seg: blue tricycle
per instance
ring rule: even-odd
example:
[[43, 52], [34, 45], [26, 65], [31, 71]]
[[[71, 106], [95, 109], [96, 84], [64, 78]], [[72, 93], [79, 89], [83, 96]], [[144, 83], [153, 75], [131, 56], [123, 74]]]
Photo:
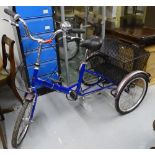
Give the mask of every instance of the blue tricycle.
[[[32, 36], [27, 26], [26, 22], [22, 19], [20, 15], [15, 13], [8, 9], [4, 9], [4, 12], [12, 17], [13, 20], [9, 20], [5, 19], [3, 20], [9, 21], [11, 25], [19, 27], [18, 23], [23, 24], [26, 33], [29, 38], [39, 43], [38, 56], [36, 62], [34, 66], [33, 76], [30, 87], [26, 93], [23, 102], [22, 108], [21, 108], [16, 121], [15, 124], [12, 137], [12, 146], [16, 148], [20, 145], [24, 138], [27, 132], [33, 118], [35, 109], [37, 102], [38, 95], [36, 86], [39, 85], [66, 94], [67, 99], [75, 101], [80, 97], [84, 97], [93, 93], [103, 90], [110, 89], [111, 91], [111, 95], [114, 97], [116, 110], [121, 114], [126, 114], [132, 111], [137, 108], [145, 97], [150, 79], [150, 75], [143, 70], [149, 57], [149, 53], [140, 48], [136, 46], [123, 43], [117, 40], [108, 38], [103, 40], [97, 37], [93, 37], [87, 40], [81, 41], [81, 47], [85, 47], [85, 57], [79, 69], [79, 77], [77, 82], [69, 86], [63, 86], [61, 80], [52, 79], [44, 80], [38, 77], [38, 73], [40, 68], [40, 57], [42, 50], [42, 45], [51, 43], [55, 37], [59, 34], [64, 32], [68, 32], [72, 30], [70, 23], [66, 21], [63, 23], [61, 23], [61, 28], [54, 32], [48, 40], [44, 40], [40, 38], [36, 38]], [[75, 39], [74, 37], [70, 39]], [[51, 74], [55, 74], [54, 72]]]

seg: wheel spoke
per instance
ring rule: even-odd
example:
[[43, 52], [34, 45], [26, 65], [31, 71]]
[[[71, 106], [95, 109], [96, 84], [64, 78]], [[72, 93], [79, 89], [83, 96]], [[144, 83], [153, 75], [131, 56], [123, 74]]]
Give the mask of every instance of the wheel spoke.
[[32, 103], [28, 103], [28, 105], [25, 111], [22, 119], [20, 124], [18, 133], [17, 138], [17, 144], [20, 144], [24, 137], [26, 133], [30, 123], [30, 118], [32, 110]]
[[119, 99], [119, 109], [124, 112], [126, 112], [130, 111], [136, 107], [141, 101], [142, 100], [144, 95], [145, 95], [146, 89], [146, 82], [144, 78], [139, 77], [137, 78], [136, 78], [130, 81], [126, 86], [122, 92]]

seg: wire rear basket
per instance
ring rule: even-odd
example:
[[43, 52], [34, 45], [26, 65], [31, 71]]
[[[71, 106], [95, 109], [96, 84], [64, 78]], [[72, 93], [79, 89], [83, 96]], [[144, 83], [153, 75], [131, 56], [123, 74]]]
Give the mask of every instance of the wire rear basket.
[[117, 84], [121, 81], [124, 76], [129, 73], [136, 70], [144, 70], [144, 68], [146, 64], [150, 54], [143, 49], [133, 45], [122, 42], [119, 41], [114, 39], [108, 38], [107, 38], [103, 40], [102, 46], [100, 50], [100, 52], [103, 56], [104, 58], [104, 62], [101, 63], [103, 64], [97, 65], [96, 70], [100, 71], [101, 72], [105, 75], [107, 76]]

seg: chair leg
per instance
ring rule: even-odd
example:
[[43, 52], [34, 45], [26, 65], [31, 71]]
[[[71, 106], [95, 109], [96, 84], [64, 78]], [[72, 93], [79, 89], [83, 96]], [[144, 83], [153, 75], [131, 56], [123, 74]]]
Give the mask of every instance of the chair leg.
[[2, 142], [3, 148], [5, 149], [9, 148], [7, 146], [7, 141], [5, 127], [4, 120], [1, 120], [0, 123], [0, 135]]
[[1, 110], [3, 114], [13, 112], [14, 110], [14, 108], [12, 107], [8, 108], [6, 108]]
[[14, 80], [10, 82], [9, 85], [12, 90], [14, 94], [18, 99], [21, 103], [22, 105], [23, 103], [23, 101], [21, 97], [17, 91], [15, 84], [15, 81]]

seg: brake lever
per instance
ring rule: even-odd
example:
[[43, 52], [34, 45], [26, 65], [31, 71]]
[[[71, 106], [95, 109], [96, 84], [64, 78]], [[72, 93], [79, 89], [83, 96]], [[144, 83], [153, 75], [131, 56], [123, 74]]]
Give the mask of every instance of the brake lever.
[[55, 21], [56, 23], [61, 24], [61, 22], [57, 21]]
[[16, 23], [10, 20], [3, 18], [0, 19], [3, 20], [7, 22], [8, 22], [13, 26], [19, 27], [19, 24]]
[[16, 22], [11, 22], [11, 25], [17, 27], [19, 27], [19, 24], [15, 23]]
[[81, 38], [77, 37], [70, 36], [66, 36], [67, 39], [71, 41], [74, 40], [81, 40]]

